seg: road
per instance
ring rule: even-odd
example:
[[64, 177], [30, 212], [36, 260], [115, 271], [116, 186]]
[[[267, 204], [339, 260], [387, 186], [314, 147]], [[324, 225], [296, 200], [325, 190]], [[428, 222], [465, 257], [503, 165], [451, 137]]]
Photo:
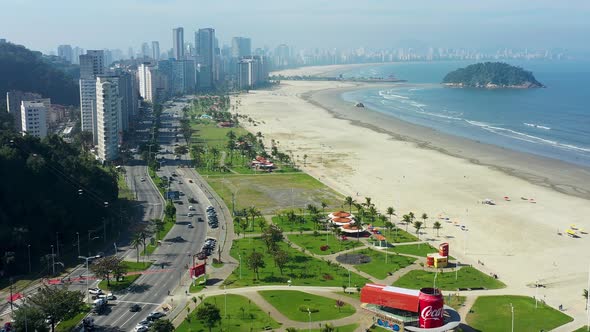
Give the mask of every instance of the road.
[[[207, 236], [216, 237], [226, 221], [220, 213], [219, 220], [220, 227], [215, 230], [211, 229], [206, 222], [197, 222], [198, 217], [205, 219], [204, 210], [210, 203], [201, 189], [190, 176], [191, 172], [180, 172], [179, 167], [189, 165], [188, 155], [182, 156], [181, 160], [175, 160], [173, 152], [176, 143], [174, 127], [179, 127], [179, 117], [175, 117], [174, 114], [182, 115], [182, 109], [186, 104], [177, 102], [175, 106], [165, 109], [161, 117], [161, 127], [159, 131], [159, 142], [164, 160], [158, 175], [174, 179], [170, 182], [170, 190], [177, 190], [183, 193], [179, 200], [183, 204], [175, 204], [177, 209], [177, 219], [176, 224], [162, 241], [162, 245], [148, 258], [153, 263], [148, 272], [139, 277], [129, 291], [117, 294], [117, 300], [110, 301], [108, 309], [103, 315], [94, 316], [96, 325], [100, 330], [119, 331], [130, 331], [152, 311], [157, 310], [165, 303], [175, 306], [173, 299], [169, 294], [173, 294], [178, 286], [188, 290], [190, 280], [187, 267], [192, 263], [192, 255], [198, 253]], [[144, 220], [162, 213], [162, 199], [145, 173], [145, 166], [130, 166], [127, 171], [128, 181], [132, 190], [136, 190], [138, 200], [144, 208]], [[128, 259], [135, 259], [135, 249], [124, 247], [119, 255], [124, 255]], [[128, 308], [133, 304], [139, 304], [142, 308], [141, 312], [131, 313]], [[193, 217], [187, 216], [191, 204], [195, 209]], [[188, 202], [189, 197], [197, 200], [198, 204]], [[189, 223], [195, 227], [189, 228]], [[142, 181], [143, 176], [147, 181]]]

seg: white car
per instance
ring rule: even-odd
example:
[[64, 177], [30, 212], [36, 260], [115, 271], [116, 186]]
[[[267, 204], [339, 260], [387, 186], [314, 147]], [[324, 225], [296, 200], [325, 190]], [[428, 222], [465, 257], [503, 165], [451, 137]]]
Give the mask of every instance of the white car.
[[91, 288], [88, 290], [90, 294], [94, 295], [98, 295], [103, 293], [103, 291], [101, 289], [97, 288]]
[[187, 215], [187, 217], [191, 217], [194, 215], [190, 212], [188, 212]]
[[98, 299], [103, 298], [110, 301], [110, 300], [114, 300], [117, 298], [111, 293], [107, 293], [109, 294], [102, 294], [98, 295]]
[[137, 325], [134, 329], [135, 332], [145, 332], [149, 330], [148, 326], [144, 325]]
[[193, 211], [196, 209], [192, 206], [193, 205], [189, 206], [189, 211]]
[[147, 180], [143, 177], [142, 176], [140, 180], [142, 181], [140, 182], [144, 182]]

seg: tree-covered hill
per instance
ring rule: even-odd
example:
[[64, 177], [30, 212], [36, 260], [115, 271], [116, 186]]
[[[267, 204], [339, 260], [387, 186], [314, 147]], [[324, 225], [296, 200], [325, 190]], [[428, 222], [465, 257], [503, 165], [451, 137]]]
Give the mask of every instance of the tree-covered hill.
[[[28, 268], [28, 245], [30, 245], [31, 258], [33, 267], [47, 267], [42, 258], [51, 252], [51, 245], [57, 246], [56, 236], [59, 238], [61, 252], [74, 260], [77, 255], [77, 231], [79, 235], [83, 255], [87, 255], [88, 230], [97, 230], [93, 235], [102, 237], [103, 220], [119, 220], [114, 209], [105, 208], [104, 202], [110, 202], [110, 206], [116, 205], [118, 192], [116, 174], [100, 166], [91, 156], [80, 151], [57, 136], [49, 136], [42, 141], [36, 138], [28, 136], [23, 137], [12, 133], [0, 133], [0, 167], [2, 174], [0, 182], [0, 277], [25, 272]], [[83, 189], [81, 195], [78, 189]]]
[[71, 105], [75, 106], [79, 105], [79, 94], [78, 85], [74, 78], [49, 62], [44, 60], [42, 53], [31, 51], [23, 46], [10, 43], [2, 43], [0, 46], [0, 102], [2, 105], [0, 108], [5, 109], [5, 102], [6, 92], [10, 90], [17, 90], [40, 93], [43, 97], [47, 97], [51, 98], [53, 103], [67, 105]]
[[504, 63], [498, 62], [487, 62], [470, 65], [448, 73], [444, 78], [442, 83], [453, 86], [471, 87], [486, 88], [529, 88], [544, 87], [541, 83], [537, 81], [532, 73], [521, 68]]

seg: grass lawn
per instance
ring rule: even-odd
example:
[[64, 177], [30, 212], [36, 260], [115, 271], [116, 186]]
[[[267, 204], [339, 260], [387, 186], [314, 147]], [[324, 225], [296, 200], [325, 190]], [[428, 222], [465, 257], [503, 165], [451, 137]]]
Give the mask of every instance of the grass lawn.
[[[334, 286], [338, 287], [348, 283], [349, 272], [333, 263], [314, 258], [288, 246], [285, 242], [279, 244], [280, 249], [285, 250], [289, 256], [289, 261], [284, 269], [282, 276], [277, 266], [276, 268], [272, 257], [267, 252], [266, 244], [259, 238], [242, 238], [244, 239], [234, 240], [230, 254], [238, 261], [241, 254], [242, 263], [241, 272], [242, 277], [240, 280], [240, 267], [236, 268], [224, 283], [231, 287], [241, 287], [257, 285], [280, 284], [286, 285], [288, 280], [292, 280], [292, 285], [311, 286]], [[255, 273], [247, 266], [247, 258], [254, 250], [259, 253], [263, 253], [265, 266], [259, 270], [259, 280], [255, 280]], [[351, 285], [364, 285], [368, 280], [354, 273], [351, 273]]]
[[[304, 248], [311, 253], [318, 255], [327, 255], [361, 246], [363, 244], [353, 239], [345, 240], [340, 240], [335, 237], [333, 233], [330, 233], [327, 237], [325, 232], [317, 235], [311, 234], [304, 234], [288, 235], [287, 238], [292, 242]], [[320, 249], [321, 246], [326, 245], [326, 240], [328, 237], [328, 243], [329, 249], [324, 251]]]
[[108, 285], [107, 284], [107, 280], [101, 280], [98, 285], [98, 289], [99, 288], [106, 291], [119, 291], [123, 290], [127, 288], [136, 280], [142, 275], [140, 274], [136, 274], [132, 275], [128, 275], [124, 277], [122, 281], [115, 281], [113, 278], [110, 282], [110, 286]]
[[448, 293], [450, 294], [445, 295], [444, 300], [445, 304], [457, 310], [459, 310], [461, 306], [463, 306], [466, 300], [466, 296], [458, 296], [451, 294], [453, 293]]
[[[390, 251], [405, 254], [413, 255], [423, 257], [430, 253], [438, 253], [438, 250], [427, 243], [423, 243], [419, 244], [399, 245], [392, 248], [388, 249]], [[455, 259], [451, 256], [449, 256], [450, 261]]]
[[[253, 222], [251, 218], [252, 217], [248, 216], [247, 224], [246, 222], [246, 218], [242, 217], [242, 223], [239, 227], [237, 223], [234, 223], [234, 231], [237, 235], [241, 236], [253, 234], [261, 235], [262, 231], [260, 227], [260, 221], [264, 221], [265, 228], [269, 224], [264, 217], [256, 217]], [[242, 228], [243, 224], [247, 225], [246, 229]]]
[[[221, 326], [224, 331], [260, 331], [265, 329], [265, 327], [270, 327], [270, 329], [276, 329], [282, 326], [266, 313], [261, 310], [258, 306], [245, 297], [240, 295], [228, 294], [226, 299], [223, 295], [204, 298], [204, 302], [215, 304], [220, 310], [221, 319], [221, 323], [212, 329], [217, 332]], [[183, 332], [188, 332], [209, 331], [195, 316], [195, 310], [189, 316], [190, 321], [186, 320], [174, 331]], [[227, 314], [225, 311], [225, 303], [227, 303]]]
[[369, 263], [354, 265], [354, 268], [369, 274], [378, 279], [384, 279], [388, 276], [388, 272], [392, 273], [398, 270], [413, 264], [416, 260], [415, 258], [393, 254], [387, 254], [387, 264], [385, 264], [386, 258], [386, 254], [380, 251], [365, 249], [358, 251], [354, 251], [354, 253], [361, 253], [372, 258]]
[[[482, 287], [488, 289], [497, 289], [505, 287], [504, 283], [489, 276], [472, 267], [461, 267], [457, 273], [457, 280], [455, 280], [456, 275], [454, 271], [450, 271], [443, 273], [438, 273], [436, 283], [437, 287], [446, 290], [451, 290], [455, 291], [459, 288], [471, 288]], [[414, 289], [419, 289], [425, 287], [432, 287], [434, 279], [435, 272], [420, 270], [414, 270], [409, 272], [392, 284], [396, 286]]]
[[197, 293], [206, 288], [205, 285], [205, 276], [201, 276], [194, 280], [194, 281], [189, 288], [189, 292], [192, 293]]
[[126, 268], [128, 272], [140, 271], [144, 271], [152, 265], [152, 262], [145, 262], [139, 261], [141, 262], [133, 261], [123, 261], [122, 263]]
[[135, 199], [135, 196], [133, 192], [129, 189], [125, 180], [125, 176], [123, 174], [119, 173], [118, 174], [117, 180], [118, 188], [118, 198], [121, 199], [125, 199], [131, 201]]
[[90, 311], [90, 306], [86, 305], [85, 305], [80, 313], [69, 319], [61, 321], [54, 329], [58, 332], [66, 332], [73, 331], [73, 330], [82, 320]]
[[[352, 324], [340, 326], [333, 326], [335, 330], [333, 331], [338, 332], [353, 332], [358, 328], [359, 324], [355, 324], [357, 323], [353, 324]], [[312, 330], [304, 329], [300, 329], [296, 331], [305, 332], [309, 331], [314, 332], [321, 332], [325, 330], [319, 329], [310, 329]]]
[[493, 332], [499, 332], [510, 331], [511, 327], [511, 310], [510, 303], [514, 308], [514, 331], [530, 332], [536, 332], [542, 330], [549, 331], [574, 319], [557, 310], [541, 304], [535, 310], [535, 302], [533, 298], [522, 296], [479, 296], [472, 308], [472, 312], [467, 315], [466, 320], [469, 325], [478, 331]]
[[293, 232], [298, 231], [312, 231], [322, 227], [323, 224], [317, 225], [312, 221], [311, 216], [307, 215], [304, 216], [303, 219], [295, 221], [288, 221], [286, 216], [279, 216], [277, 215], [272, 217], [272, 223], [278, 226], [285, 231]]
[[574, 331], [575, 332], [586, 332], [588, 331], [588, 327], [586, 326], [583, 327]]
[[311, 321], [319, 321], [337, 319], [343, 318], [351, 315], [356, 312], [355, 308], [346, 302], [340, 309], [335, 305], [336, 300], [299, 291], [294, 291], [283, 290], [279, 291], [259, 291], [260, 295], [280, 312], [291, 320], [306, 322], [310, 320], [308, 310], [311, 310]]
[[232, 192], [235, 193], [236, 210], [255, 206], [264, 214], [273, 214], [277, 211], [289, 209], [296, 209], [311, 204], [319, 205], [323, 200], [333, 209], [341, 205], [343, 200], [342, 196], [312, 177], [304, 173], [290, 173], [285, 174], [243, 175], [228, 174], [226, 175], [204, 176], [207, 181], [228, 206], [232, 207]]
[[[165, 238], [168, 233], [175, 224], [176, 218], [175, 216], [174, 219], [169, 219], [165, 215], [164, 219], [165, 223], [164, 224], [164, 229], [160, 232], [158, 237], [157, 238], [161, 240], [161, 239]], [[155, 251], [158, 246], [156, 241], [153, 244], [149, 243], [147, 244], [145, 252], [143, 251], [143, 247], [140, 247], [140, 255], [144, 256], [145, 255], [149, 256], [150, 255]]]

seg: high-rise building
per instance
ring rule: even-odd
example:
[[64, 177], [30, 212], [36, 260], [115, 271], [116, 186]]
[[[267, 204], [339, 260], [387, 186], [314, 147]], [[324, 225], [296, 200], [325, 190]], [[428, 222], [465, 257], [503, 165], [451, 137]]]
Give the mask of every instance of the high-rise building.
[[232, 57], [236, 58], [240, 58], [244, 56], [248, 56], [252, 54], [251, 51], [251, 40], [250, 38], [242, 37], [233, 37], [232, 40]]
[[277, 68], [283, 68], [289, 66], [290, 62], [290, 52], [289, 47], [285, 44], [281, 44], [276, 47], [274, 54], [274, 63]]
[[159, 42], [157, 41], [152, 41], [152, 59], [156, 60], [154, 61], [159, 61], [160, 59], [160, 51]]
[[88, 131], [93, 133], [93, 141], [95, 145], [98, 141], [97, 130], [97, 124], [96, 120], [97, 116], [96, 111], [96, 76], [104, 74], [104, 52], [101, 50], [88, 50], [86, 55], [80, 55], [80, 100], [81, 122], [81, 131]]
[[134, 51], [132, 47], [129, 47], [127, 53], [127, 55], [129, 59], [133, 59], [135, 56]]
[[84, 54], [84, 49], [83, 49], [79, 47], [74, 47], [73, 50], [72, 59], [72, 63], [75, 64], [79, 64], [79, 57]]
[[46, 106], [43, 102], [37, 101], [21, 101], [21, 112], [22, 116], [21, 129], [23, 135], [31, 135], [36, 137], [43, 138], [47, 136], [47, 110]]
[[22, 118], [21, 107], [22, 101], [34, 101], [41, 100], [42, 96], [36, 93], [19, 91], [11, 90], [6, 93], [7, 109], [8, 113], [12, 115], [14, 120], [14, 128], [16, 132], [22, 132]]
[[145, 58], [150, 58], [152, 57], [152, 53], [150, 47], [147, 42], [143, 42], [141, 46], [142, 58], [147, 59]]
[[267, 57], [261, 56], [248, 56], [242, 58], [238, 63], [238, 89], [249, 89], [264, 83], [268, 81], [268, 76], [270, 65]]
[[96, 90], [98, 147], [97, 149], [98, 157], [102, 162], [114, 160], [118, 157], [118, 147], [120, 140], [120, 131], [119, 127], [121, 112], [121, 99], [119, 93], [119, 76], [98, 76], [96, 79]]
[[69, 45], [59, 45], [58, 48], [58, 56], [62, 58], [67, 61], [67, 62], [72, 63], [73, 59], [73, 51], [71, 46]]
[[141, 97], [146, 101], [151, 102], [155, 100], [155, 88], [154, 90], [155, 79], [154, 75], [155, 67], [148, 63], [143, 63], [138, 66], [138, 72], [137, 72], [139, 84], [139, 92]]
[[205, 28], [203, 29], [199, 29], [195, 37], [195, 42], [197, 46], [197, 52], [199, 56], [199, 88], [211, 88], [213, 85], [215, 75], [216, 63], [216, 54], [215, 50], [216, 46], [215, 30], [211, 28]]
[[184, 58], [184, 28], [180, 27], [178, 28], [173, 29], [173, 58], [177, 60], [183, 60]]

